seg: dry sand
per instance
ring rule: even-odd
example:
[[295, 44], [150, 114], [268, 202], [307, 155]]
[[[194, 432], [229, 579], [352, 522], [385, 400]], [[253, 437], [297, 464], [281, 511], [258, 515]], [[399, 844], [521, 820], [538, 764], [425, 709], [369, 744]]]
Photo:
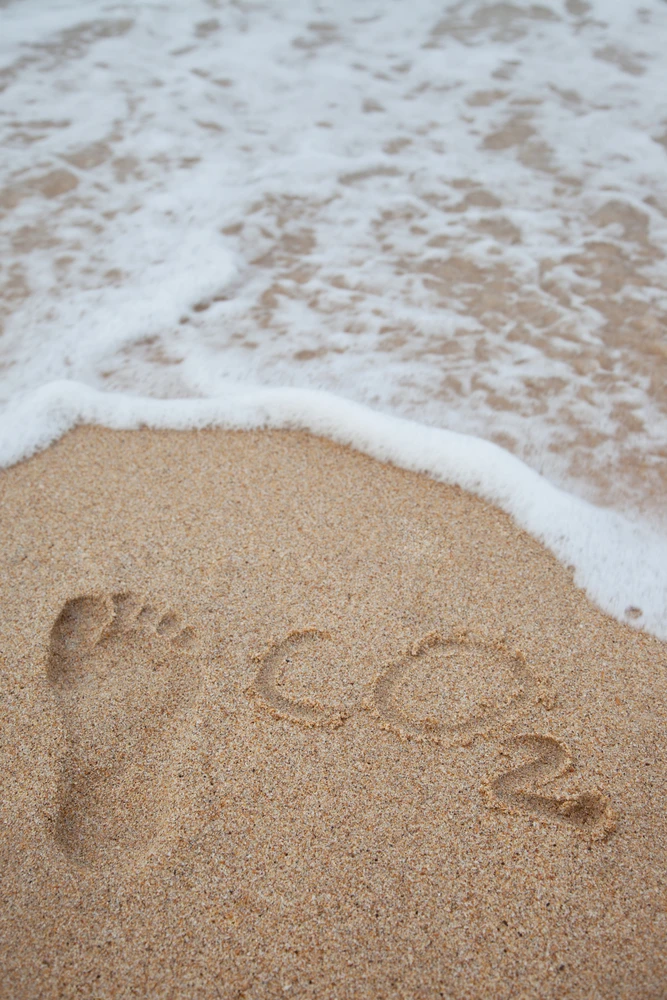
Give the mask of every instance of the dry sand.
[[665, 645], [604, 616], [574, 587], [571, 574], [504, 514], [471, 496], [307, 435], [287, 432], [115, 432], [81, 427], [44, 453], [2, 474], [1, 775], [2, 810], [1, 985], [2, 997], [161, 997], [650, 998], [666, 996]]

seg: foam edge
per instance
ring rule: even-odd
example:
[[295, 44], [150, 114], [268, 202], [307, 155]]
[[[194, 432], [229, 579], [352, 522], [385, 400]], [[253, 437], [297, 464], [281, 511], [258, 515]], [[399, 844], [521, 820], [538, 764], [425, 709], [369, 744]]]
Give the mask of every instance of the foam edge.
[[[52, 381], [10, 403], [0, 418], [0, 467], [8, 467], [43, 449], [76, 425], [89, 424], [124, 430], [145, 427], [182, 430], [212, 427], [231, 429], [301, 429], [351, 447], [378, 460], [427, 475], [437, 481], [458, 486], [494, 504], [512, 516], [521, 527], [546, 546], [563, 564], [575, 567], [574, 581], [603, 611], [635, 628], [640, 628], [661, 639], [667, 639], [667, 540], [645, 524], [635, 523], [617, 512], [597, 507], [558, 488], [504, 449], [480, 438], [430, 426], [383, 413], [324, 391], [292, 388], [242, 387], [216, 399], [158, 399], [102, 392], [75, 380]], [[643, 614], [629, 622], [625, 613], [629, 607], [640, 608]]]

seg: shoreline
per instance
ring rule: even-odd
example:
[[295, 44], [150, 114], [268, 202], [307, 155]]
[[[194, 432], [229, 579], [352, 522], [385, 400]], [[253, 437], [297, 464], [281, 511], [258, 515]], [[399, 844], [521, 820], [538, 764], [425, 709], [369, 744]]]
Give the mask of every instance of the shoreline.
[[667, 537], [647, 524], [637, 523], [612, 510], [596, 506], [557, 487], [513, 455], [490, 441], [382, 413], [358, 403], [323, 391], [289, 388], [245, 388], [223, 399], [158, 399], [100, 392], [80, 382], [60, 380], [41, 387], [10, 407], [0, 420], [0, 465], [7, 467], [46, 448], [76, 426], [100, 426], [122, 431], [150, 427], [156, 430], [303, 430], [405, 470], [428, 474], [434, 481], [461, 487], [506, 511], [540, 543], [546, 544], [564, 566], [572, 568], [575, 582], [605, 611], [617, 619], [663, 639], [667, 638]]

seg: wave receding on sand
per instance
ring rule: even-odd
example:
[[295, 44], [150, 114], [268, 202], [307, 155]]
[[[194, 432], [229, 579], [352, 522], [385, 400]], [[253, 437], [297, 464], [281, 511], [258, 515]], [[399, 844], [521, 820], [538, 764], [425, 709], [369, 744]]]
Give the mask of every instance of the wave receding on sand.
[[629, 624], [642, 627], [659, 638], [667, 638], [667, 542], [647, 526], [633, 523], [614, 511], [602, 509], [560, 489], [505, 450], [488, 441], [388, 415], [325, 392], [304, 389], [240, 388], [223, 399], [166, 400], [102, 393], [82, 383], [63, 380], [45, 385], [14, 402], [0, 419], [0, 464], [7, 466], [42, 449], [77, 424], [94, 424], [116, 429], [152, 428], [187, 430], [209, 427], [233, 429], [301, 429], [352, 447], [372, 457], [412, 471], [423, 472], [438, 481], [459, 486], [491, 502], [513, 516], [519, 525], [548, 547], [560, 561], [574, 570], [574, 580], [604, 611]]

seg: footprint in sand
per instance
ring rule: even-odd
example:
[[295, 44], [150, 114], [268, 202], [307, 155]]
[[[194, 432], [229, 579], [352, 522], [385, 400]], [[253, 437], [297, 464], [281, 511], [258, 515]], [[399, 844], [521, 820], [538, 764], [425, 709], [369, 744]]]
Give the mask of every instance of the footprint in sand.
[[55, 837], [68, 857], [85, 864], [120, 863], [124, 856], [141, 854], [173, 813], [177, 789], [175, 759], [189, 729], [187, 724], [200, 685], [195, 634], [173, 613], [161, 614], [134, 594], [119, 594], [112, 596], [85, 596], [66, 601], [51, 631], [47, 673], [64, 718], [67, 746], [60, 779]]

